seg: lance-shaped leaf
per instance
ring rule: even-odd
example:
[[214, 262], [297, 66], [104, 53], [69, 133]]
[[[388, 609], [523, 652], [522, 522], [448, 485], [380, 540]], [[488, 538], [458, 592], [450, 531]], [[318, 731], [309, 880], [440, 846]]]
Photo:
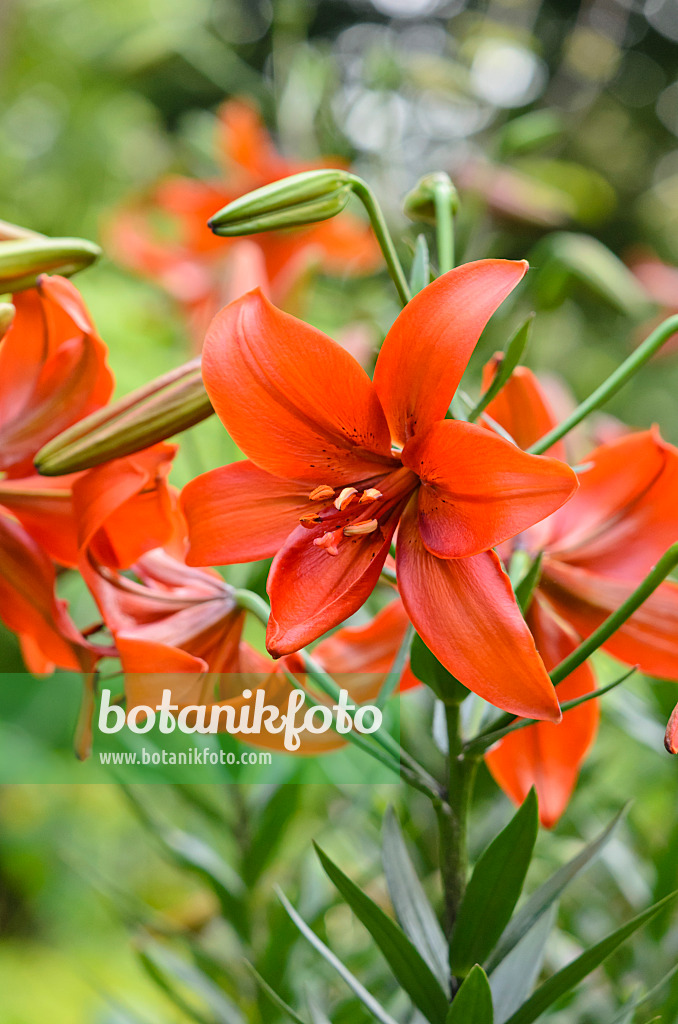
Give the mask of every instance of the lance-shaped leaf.
[[316, 846], [316, 851], [326, 873], [361, 922], [367, 929], [384, 956], [400, 985], [407, 993], [414, 1004], [432, 1024], [444, 1024], [448, 1006], [447, 996], [430, 968], [411, 941], [394, 921], [329, 859], [325, 853]]
[[296, 911], [281, 891], [277, 889], [277, 895], [286, 911], [299, 930], [310, 943], [337, 972], [360, 1000], [369, 1012], [382, 1024], [398, 1024], [395, 1020], [377, 1001], [354, 976], [343, 963], [318, 937]]
[[68, 277], [92, 264], [101, 255], [101, 249], [93, 243], [82, 239], [72, 238], [47, 238], [37, 236], [0, 242], [0, 292], [17, 292], [34, 286], [39, 275], [44, 273], [57, 274]]
[[589, 949], [542, 984], [529, 999], [509, 1019], [508, 1024], [531, 1024], [562, 996], [574, 988], [637, 930], [642, 927], [678, 896], [678, 891], [667, 896]]
[[449, 969], [447, 963], [447, 943], [437, 918], [426, 896], [409, 856], [402, 833], [393, 808], [389, 807], [384, 818], [382, 856], [389, 893], [398, 918], [405, 932], [426, 961], [446, 992], [449, 986]]
[[593, 861], [610, 839], [626, 810], [626, 805], [618, 813], [604, 830], [576, 856], [553, 874], [547, 881], [534, 892], [510, 922], [493, 952], [487, 961], [487, 969], [490, 974], [531, 929], [540, 918], [560, 896], [568, 884]]
[[110, 460], [138, 452], [196, 424], [213, 414], [213, 408], [203, 385], [199, 357], [167, 373], [79, 421], [48, 442], [38, 453], [34, 461], [39, 473], [48, 476], [56, 476], [92, 468]]
[[410, 276], [410, 292], [414, 296], [430, 283], [431, 279], [430, 272], [430, 264], [428, 244], [424, 235], [421, 234], [417, 237], [414, 256]]
[[535, 315], [531, 313], [528, 317], [518, 328], [509, 340], [502, 356], [497, 358], [498, 363], [495, 375], [489, 386], [468, 416], [469, 421], [473, 422], [483, 411], [503, 388], [521, 359], [529, 340]]
[[460, 703], [469, 695], [469, 690], [444, 667], [426, 645], [417, 633], [413, 638], [410, 654], [410, 666], [413, 673], [419, 680], [429, 686], [436, 696], [445, 703]]
[[307, 1024], [278, 994], [265, 980], [257, 971], [249, 961], [245, 960], [244, 965], [252, 975], [257, 984], [263, 991], [274, 1006], [288, 1016], [296, 1024]]
[[544, 961], [547, 940], [554, 925], [557, 911], [557, 904], [551, 904], [549, 910], [539, 918], [490, 976], [489, 981], [496, 1010], [495, 1015], [495, 1024], [504, 1024], [528, 997], [540, 974]]
[[464, 977], [474, 964], [484, 962], [498, 941], [512, 914], [521, 891], [530, 862], [538, 830], [538, 808], [536, 794], [533, 788], [513, 818], [482, 854], [475, 867], [458, 912], [450, 945], [450, 967], [455, 976]]
[[494, 1016], [492, 994], [486, 974], [477, 963], [471, 970], [456, 994], [447, 1015], [446, 1024], [493, 1024]]
[[343, 210], [352, 192], [354, 178], [348, 172], [337, 169], [321, 169], [292, 175], [261, 187], [242, 196], [225, 206], [210, 218], [207, 224], [216, 235], [230, 237], [299, 226], [331, 218]]

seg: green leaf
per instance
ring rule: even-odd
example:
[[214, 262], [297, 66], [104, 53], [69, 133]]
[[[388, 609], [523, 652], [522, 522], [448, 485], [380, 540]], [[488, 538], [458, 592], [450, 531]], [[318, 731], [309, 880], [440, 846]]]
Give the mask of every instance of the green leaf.
[[197, 836], [162, 824], [149, 814], [144, 806], [129, 786], [119, 784], [141, 821], [155, 837], [165, 854], [181, 868], [190, 870], [207, 882], [216, 894], [224, 912], [233, 922], [236, 929], [243, 918], [240, 897], [245, 890], [241, 879], [230, 865], [210, 846]]
[[242, 863], [243, 880], [248, 887], [253, 886], [271, 861], [284, 834], [286, 827], [298, 808], [301, 786], [284, 784], [274, 790], [259, 817], [245, 856]]
[[272, 1003], [275, 1006], [290, 1018], [296, 1024], [307, 1024], [278, 994], [265, 980], [248, 960], [244, 960], [245, 967], [252, 975], [256, 982]]
[[515, 597], [523, 615], [527, 615], [534, 591], [539, 581], [541, 574], [542, 553], [541, 551], [531, 563], [529, 569], [515, 587]]
[[609, 840], [627, 809], [627, 804], [618, 813], [604, 830], [575, 857], [557, 871], [538, 889], [534, 892], [510, 922], [486, 964], [489, 973], [495, 970], [497, 966], [532, 928], [537, 921], [560, 896], [568, 884], [593, 861]]
[[580, 981], [594, 970], [631, 935], [658, 914], [667, 904], [678, 896], [676, 891], [658, 902], [585, 952], [542, 984], [531, 997], [509, 1020], [506, 1024], [531, 1024], [558, 999], [578, 985]]
[[461, 903], [453, 931], [450, 947], [450, 965], [454, 976], [465, 976], [473, 965], [484, 961], [496, 944], [509, 921], [521, 892], [538, 832], [538, 808], [536, 795], [533, 788], [524, 802], [507, 826], [490, 844], [478, 860]]
[[301, 933], [309, 942], [339, 974], [372, 1015], [383, 1024], [398, 1024], [395, 1020], [362, 985], [335, 954], [326, 946], [301, 917], [280, 890], [275, 890], [284, 908]]
[[412, 642], [410, 654], [410, 666], [414, 675], [433, 690], [436, 696], [444, 702], [459, 703], [465, 699], [469, 692], [452, 674], [448, 672], [426, 645], [419, 635], [415, 634]]
[[522, 938], [490, 976], [490, 986], [497, 1011], [495, 1015], [495, 1024], [504, 1024], [528, 997], [536, 982], [542, 969], [548, 937], [554, 925], [558, 905], [554, 903]]
[[675, 976], [678, 971], [678, 963], [676, 963], [650, 990], [634, 998], [630, 1006], [627, 1004], [620, 1015], [614, 1018], [611, 1024], [625, 1024], [633, 1019], [636, 1010], [645, 1003], [656, 997], [669, 980]]
[[[244, 1017], [236, 1005], [211, 979], [194, 965], [159, 943], [149, 939], [144, 941], [144, 947], [139, 953], [145, 965], [160, 983], [168, 995], [179, 1005], [183, 1004], [185, 1010], [189, 1005], [177, 990], [175, 983], [179, 982], [202, 1001], [209, 1009], [213, 1024], [244, 1024]], [[204, 1022], [206, 1017], [191, 1007], [190, 1011], [194, 1020]]]
[[505, 385], [521, 359], [529, 340], [535, 314], [531, 313], [528, 317], [518, 328], [508, 342], [497, 371], [490, 385], [469, 414], [469, 421], [473, 423]]
[[492, 995], [486, 974], [477, 963], [470, 971], [456, 994], [447, 1014], [446, 1024], [493, 1024], [493, 1004]]
[[410, 289], [413, 297], [415, 295], [430, 283], [430, 267], [429, 252], [426, 237], [421, 233], [417, 238], [410, 278]]
[[361, 922], [368, 930], [387, 961], [397, 980], [410, 997], [414, 1004], [432, 1024], [444, 1024], [448, 1006], [448, 999], [443, 989], [428, 965], [410, 940], [395, 922], [330, 860], [325, 853], [316, 846], [316, 851], [326, 873]]
[[383, 831], [382, 858], [389, 891], [396, 914], [404, 931], [430, 967], [446, 992], [449, 986], [449, 970], [447, 962], [447, 943], [437, 918], [429, 903], [410, 859], [398, 821], [393, 808], [389, 807], [384, 818]]

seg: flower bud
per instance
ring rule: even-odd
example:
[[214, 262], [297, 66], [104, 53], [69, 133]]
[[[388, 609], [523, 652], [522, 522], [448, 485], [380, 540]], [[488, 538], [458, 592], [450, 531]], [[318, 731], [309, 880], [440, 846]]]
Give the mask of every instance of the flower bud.
[[44, 273], [52, 273], [64, 276], [69, 276], [91, 265], [101, 254], [100, 248], [95, 244], [85, 240], [74, 238], [50, 238], [38, 236], [31, 236], [12, 239], [0, 242], [0, 291], [17, 292], [34, 286], [38, 276]]
[[678, 753], [678, 703], [672, 713], [668, 722], [664, 740], [664, 744], [667, 752], [674, 755]]
[[94, 467], [110, 460], [123, 457], [151, 446], [206, 419], [214, 412], [202, 382], [200, 357], [152, 381], [148, 384], [76, 423], [53, 439], [39, 451], [35, 459], [35, 466], [42, 475], [57, 476]]
[[11, 325], [13, 321], [15, 313], [15, 307], [10, 303], [0, 303], [0, 339], [2, 339]]
[[457, 190], [447, 174], [443, 172], [435, 172], [424, 176], [406, 196], [404, 202], [404, 211], [411, 220], [422, 221], [432, 224], [436, 224], [436, 193], [444, 188], [451, 215], [455, 214], [459, 207], [459, 198]]
[[208, 225], [215, 234], [228, 237], [301, 226], [333, 217], [345, 208], [353, 187], [353, 176], [347, 172], [335, 169], [322, 169], [292, 175], [243, 195], [220, 210], [208, 221]]

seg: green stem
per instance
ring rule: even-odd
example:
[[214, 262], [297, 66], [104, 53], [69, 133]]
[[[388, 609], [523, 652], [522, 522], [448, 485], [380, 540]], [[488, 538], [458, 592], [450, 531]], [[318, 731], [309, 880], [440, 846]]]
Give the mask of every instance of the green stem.
[[397, 290], [403, 306], [407, 304], [411, 298], [409, 286], [381, 209], [373, 192], [364, 180], [357, 176], [351, 175], [353, 190], [356, 196], [360, 199], [368, 214], [373, 229], [385, 259], [390, 274]]
[[[539, 720], [519, 718], [511, 715], [504, 715], [497, 719], [489, 731], [481, 733], [465, 744], [464, 749], [467, 754], [474, 753], [481, 754], [507, 735], [515, 731], [534, 725], [539, 724]], [[600, 698], [623, 683], [638, 670], [636, 665], [620, 677], [602, 687], [561, 704], [561, 710], [563, 714], [591, 700]]]
[[678, 331], [678, 314], [670, 317], [655, 329], [635, 351], [583, 402], [562, 422], [541, 438], [526, 451], [532, 454], [541, 454], [547, 450], [595, 410], [601, 406], [619, 390], [662, 346], [673, 335]]
[[557, 666], [549, 676], [555, 686], [568, 676], [615, 633], [652, 594], [678, 564], [678, 543], [674, 543], [665, 553], [640, 584], [615, 612], [608, 616], [603, 622], [588, 638]]
[[445, 798], [437, 807], [439, 835], [440, 864], [444, 893], [446, 934], [450, 935], [465, 891], [468, 867], [467, 831], [470, 806], [478, 760], [476, 756], [468, 756], [464, 753], [460, 727], [460, 705], [448, 704], [445, 708], [448, 740], [447, 782]]
[[434, 184], [434, 200], [436, 220], [436, 233], [438, 260], [438, 269], [440, 276], [455, 267], [454, 241], [454, 226], [451, 202], [452, 186], [448, 178], [441, 176]]

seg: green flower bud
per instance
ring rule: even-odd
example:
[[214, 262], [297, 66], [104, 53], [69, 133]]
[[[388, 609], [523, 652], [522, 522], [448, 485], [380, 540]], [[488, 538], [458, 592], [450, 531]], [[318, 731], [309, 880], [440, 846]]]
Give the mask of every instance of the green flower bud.
[[333, 169], [323, 169], [295, 174], [250, 192], [230, 203], [209, 219], [208, 225], [215, 234], [228, 237], [252, 234], [272, 230], [297, 227], [331, 218], [342, 211], [347, 203], [353, 188], [353, 176], [345, 171]]
[[17, 292], [34, 286], [39, 275], [43, 273], [52, 273], [69, 276], [91, 265], [101, 254], [100, 248], [95, 244], [85, 240], [73, 238], [49, 238], [38, 236], [30, 236], [0, 242], [0, 291]]
[[454, 185], [447, 174], [443, 172], [433, 172], [423, 177], [404, 199], [404, 211], [411, 220], [422, 221], [436, 225], [436, 193], [443, 192], [449, 205], [452, 216], [459, 210], [459, 195]]
[[57, 476], [90, 468], [144, 449], [194, 425], [210, 416], [213, 410], [202, 381], [199, 357], [162, 376], [106, 407], [81, 420], [54, 438], [39, 451], [34, 461], [38, 472], [47, 476]]
[[0, 339], [2, 339], [10, 327], [13, 321], [15, 313], [15, 307], [10, 303], [1, 302], [0, 305]]

